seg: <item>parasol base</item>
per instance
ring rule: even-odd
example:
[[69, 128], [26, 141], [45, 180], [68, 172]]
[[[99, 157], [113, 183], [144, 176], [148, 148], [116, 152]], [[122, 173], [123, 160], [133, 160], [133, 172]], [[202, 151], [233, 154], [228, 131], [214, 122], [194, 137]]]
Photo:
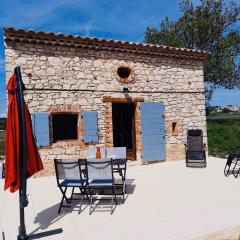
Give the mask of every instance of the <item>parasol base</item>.
[[30, 235], [18, 235], [18, 238], [16, 239], [20, 240], [24, 240], [37, 239], [50, 236], [52, 235], [59, 234], [63, 232], [63, 229], [61, 228], [57, 228], [59, 229], [56, 229], [48, 231], [38, 233]]

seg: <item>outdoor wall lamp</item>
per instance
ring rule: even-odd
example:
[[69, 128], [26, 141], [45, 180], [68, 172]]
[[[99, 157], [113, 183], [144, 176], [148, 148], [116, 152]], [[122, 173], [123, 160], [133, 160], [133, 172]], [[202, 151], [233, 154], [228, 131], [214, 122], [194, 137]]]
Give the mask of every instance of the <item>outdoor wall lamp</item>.
[[123, 89], [123, 93], [129, 93], [130, 92], [128, 88], [124, 87]]

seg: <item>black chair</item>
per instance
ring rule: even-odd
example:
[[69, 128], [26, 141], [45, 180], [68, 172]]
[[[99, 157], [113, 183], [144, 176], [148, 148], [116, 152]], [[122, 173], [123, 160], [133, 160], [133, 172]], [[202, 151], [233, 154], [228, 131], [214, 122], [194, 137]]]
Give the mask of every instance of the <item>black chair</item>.
[[[67, 204], [70, 204], [72, 200], [78, 200], [77, 198], [73, 198], [75, 188], [78, 188], [80, 191], [81, 199], [81, 206], [85, 195], [88, 198], [86, 191], [86, 178], [83, 177], [81, 169], [82, 161], [78, 160], [70, 160], [54, 159], [55, 169], [56, 173], [57, 185], [62, 193], [62, 197], [58, 211], [59, 214], [60, 213], [62, 207], [70, 207], [70, 205], [64, 205], [63, 204], [64, 200], [65, 200]], [[72, 188], [72, 190], [70, 198], [69, 199], [66, 195], [67, 191], [68, 188]]]
[[201, 129], [192, 129], [187, 131], [187, 144], [185, 144], [186, 158], [186, 166], [189, 167], [206, 167], [206, 144], [203, 143], [203, 134]]
[[[112, 159], [113, 163], [113, 172], [114, 172], [116, 177], [115, 178], [115, 182], [116, 194], [118, 195], [122, 195], [122, 201], [123, 203], [125, 199], [126, 187], [126, 179], [127, 163], [127, 159], [125, 158], [119, 158], [117, 159]], [[120, 193], [117, 191], [120, 190]]]
[[[86, 164], [87, 174], [87, 186], [88, 192], [90, 196], [90, 207], [89, 214], [93, 213], [92, 212], [93, 200], [93, 196], [96, 195], [110, 195], [112, 196], [111, 207], [111, 215], [113, 212], [113, 198], [115, 198], [115, 203], [117, 204], [116, 192], [115, 188], [114, 179], [113, 166], [113, 162], [112, 160], [104, 161], [97, 159], [90, 159], [92, 160], [87, 160], [87, 166]], [[110, 193], [106, 192], [110, 190]], [[96, 209], [97, 205], [95, 205]]]
[[[226, 177], [232, 174], [233, 174], [235, 178], [237, 178], [240, 172], [239, 161], [240, 163], [240, 153], [232, 152], [234, 153], [230, 153], [228, 156], [224, 170], [224, 174]], [[238, 170], [237, 168], [238, 166]]]

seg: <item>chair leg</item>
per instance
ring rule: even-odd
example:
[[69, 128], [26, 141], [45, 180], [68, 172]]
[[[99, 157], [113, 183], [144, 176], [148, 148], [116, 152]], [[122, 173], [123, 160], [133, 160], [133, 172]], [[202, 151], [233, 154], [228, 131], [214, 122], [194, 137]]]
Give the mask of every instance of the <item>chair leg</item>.
[[79, 186], [80, 193], [81, 195], [85, 195], [85, 191], [80, 187]]
[[111, 204], [111, 215], [113, 212], [113, 195], [112, 193]]
[[88, 201], [88, 203], [90, 203], [90, 199], [87, 193], [86, 192], [85, 190], [85, 194]]
[[238, 169], [236, 174], [235, 175], [234, 171], [237, 165], [238, 161], [236, 161], [233, 171], [233, 174], [235, 178], [237, 178], [240, 172], [240, 166]]
[[[229, 171], [230, 167], [226, 164], [224, 170], [224, 174], [227, 178], [229, 175]], [[228, 170], [227, 168], [228, 166]]]
[[64, 191], [60, 186], [59, 188], [62, 193], [63, 197], [66, 201], [67, 203], [71, 203], [70, 202], [69, 200], [66, 196], [67, 187], [65, 187]]
[[73, 186], [71, 195], [70, 199], [70, 203], [71, 203], [73, 198], [75, 187], [74, 188]]
[[87, 196], [86, 197], [88, 201], [89, 204], [90, 202], [90, 200], [86, 190], [86, 187], [82, 187], [84, 188], [79, 187], [80, 191], [83, 196]]
[[112, 190], [114, 195], [116, 206], [118, 204], [117, 201], [116, 192], [114, 184], [112, 188]]
[[89, 215], [91, 215], [92, 211], [91, 213], [92, 206], [92, 202], [93, 198], [92, 200], [93, 196], [92, 191], [90, 193], [90, 206]]
[[122, 199], [122, 203], [126, 202], [125, 201], [125, 185], [123, 185], [123, 190]]
[[60, 189], [63, 195], [61, 200], [60, 205], [58, 210], [58, 214], [60, 214], [62, 206], [64, 199], [66, 199], [66, 202], [68, 200], [65, 195], [67, 190], [67, 188], [66, 186], [64, 190], [63, 191], [60, 187]]
[[235, 178], [237, 178], [238, 177], [240, 172], [240, 168], [239, 167], [237, 174]]
[[80, 207], [78, 213], [79, 215], [81, 212], [81, 210], [84, 196], [85, 195], [81, 194], [81, 198]]

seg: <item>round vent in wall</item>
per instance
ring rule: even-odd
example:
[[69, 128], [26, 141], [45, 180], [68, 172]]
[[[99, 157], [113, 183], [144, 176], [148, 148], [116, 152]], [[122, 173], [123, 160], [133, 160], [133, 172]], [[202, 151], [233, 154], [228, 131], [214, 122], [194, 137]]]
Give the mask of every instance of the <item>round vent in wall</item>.
[[120, 82], [125, 83], [129, 83], [133, 81], [135, 77], [134, 71], [133, 67], [132, 67], [125, 65], [120, 65], [116, 66], [113, 70], [113, 74], [116, 79]]
[[128, 67], [121, 66], [123, 67], [119, 67], [117, 70], [117, 74], [118, 74], [120, 78], [128, 78], [130, 75], [131, 71], [132, 70]]

